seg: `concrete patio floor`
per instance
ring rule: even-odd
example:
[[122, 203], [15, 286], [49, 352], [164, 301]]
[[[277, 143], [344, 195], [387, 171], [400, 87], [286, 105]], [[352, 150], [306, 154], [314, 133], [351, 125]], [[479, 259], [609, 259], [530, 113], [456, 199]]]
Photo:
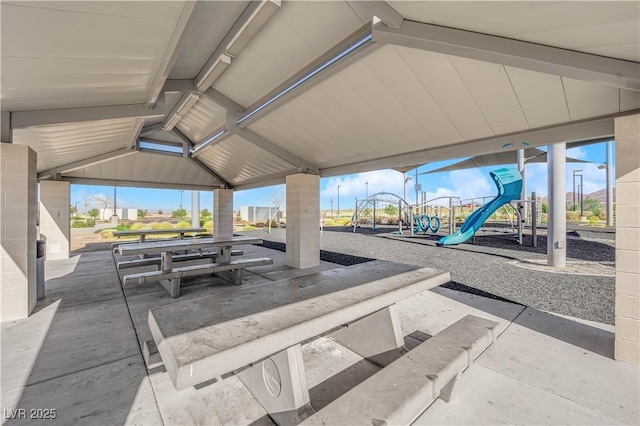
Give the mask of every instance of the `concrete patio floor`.
[[[112, 254], [107, 251], [80, 253], [67, 260], [46, 262], [47, 295], [29, 319], [1, 323], [1, 402], [4, 424], [227, 424], [271, 424], [264, 410], [235, 377], [176, 392], [163, 366], [146, 366], [141, 353], [142, 342], [151, 338], [147, 323], [147, 313], [150, 308], [215, 293], [233, 291], [235, 287], [221, 279], [208, 277], [193, 281], [185, 287], [179, 299], [171, 299], [159, 284], [148, 284], [122, 289]], [[640, 378], [638, 368], [612, 360], [614, 334], [611, 326], [550, 314], [523, 306], [442, 288], [437, 288], [401, 302], [398, 307], [407, 346], [413, 347], [469, 313], [499, 322], [501, 336], [463, 375], [458, 393], [450, 403], [437, 400], [414, 424], [638, 424], [640, 419]], [[377, 367], [328, 338], [320, 338], [304, 344], [303, 351], [312, 405], [318, 410], [376, 371]], [[245, 275], [243, 286], [267, 285], [273, 281], [343, 266], [324, 262], [314, 270], [300, 271], [284, 266], [284, 253], [256, 246], [242, 247], [248, 256], [271, 256], [275, 265], [253, 268]], [[391, 271], [406, 266], [386, 261], [375, 261], [348, 267], [356, 276], [361, 268], [379, 268]], [[29, 419], [30, 409], [56, 409], [56, 418], [52, 420]], [[25, 419], [7, 419], [16, 408], [27, 409]]]

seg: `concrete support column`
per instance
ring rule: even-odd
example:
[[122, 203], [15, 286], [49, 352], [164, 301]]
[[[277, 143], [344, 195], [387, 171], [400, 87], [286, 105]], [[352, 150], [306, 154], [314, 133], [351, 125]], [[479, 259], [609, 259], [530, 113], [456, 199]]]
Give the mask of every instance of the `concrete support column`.
[[36, 153], [27, 146], [0, 143], [0, 321], [5, 321], [26, 318], [37, 304], [36, 283], [36, 228], [37, 200]]
[[566, 154], [566, 143], [560, 143], [548, 147], [548, 230], [547, 243], [548, 265], [553, 267], [560, 268], [566, 267]]
[[61, 181], [44, 181], [40, 183], [40, 233], [46, 240], [46, 260], [61, 259], [68, 259], [70, 254], [70, 183]]
[[606, 212], [606, 216], [607, 226], [614, 226], [613, 199], [613, 142], [607, 142], [606, 147]]
[[200, 227], [199, 211], [200, 213], [200, 195], [199, 191], [192, 191], [191, 214], [191, 223], [192, 227]]
[[616, 184], [616, 255], [615, 264], [616, 268], [615, 329], [615, 359], [640, 366], [640, 204], [640, 115], [615, 118]]
[[319, 176], [307, 174], [296, 174], [287, 176], [286, 181], [286, 265], [302, 269], [318, 266], [320, 262], [320, 237]]
[[213, 205], [214, 226], [213, 230], [216, 237], [233, 237], [233, 190], [229, 189], [215, 189], [213, 197], [214, 207]]

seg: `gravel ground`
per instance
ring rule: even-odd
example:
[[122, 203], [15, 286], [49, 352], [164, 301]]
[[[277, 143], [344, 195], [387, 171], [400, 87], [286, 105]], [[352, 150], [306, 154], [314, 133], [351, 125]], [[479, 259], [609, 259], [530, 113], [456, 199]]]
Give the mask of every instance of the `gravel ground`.
[[[546, 258], [546, 238], [539, 237], [538, 248], [520, 246], [508, 237], [478, 237], [475, 244], [465, 244], [449, 247], [436, 247], [436, 237], [406, 238], [385, 233], [357, 233], [345, 232], [343, 227], [330, 230], [325, 228], [321, 240], [321, 249], [330, 252], [340, 253], [367, 258], [381, 259], [450, 271], [452, 279], [450, 286], [465, 286], [534, 308], [608, 324], [614, 324], [614, 276], [580, 275], [532, 270], [519, 267], [514, 260], [541, 260]], [[596, 262], [611, 262], [615, 260], [613, 241], [580, 239], [575, 237], [567, 240], [568, 260]], [[270, 235], [261, 230], [241, 232], [241, 234], [257, 236], [266, 241], [285, 242], [286, 229], [274, 229]]]

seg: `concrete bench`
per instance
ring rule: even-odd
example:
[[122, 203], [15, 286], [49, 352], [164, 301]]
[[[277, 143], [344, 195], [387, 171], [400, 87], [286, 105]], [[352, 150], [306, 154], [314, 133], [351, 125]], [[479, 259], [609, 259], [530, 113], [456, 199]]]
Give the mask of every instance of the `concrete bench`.
[[426, 341], [355, 387], [301, 423], [303, 425], [365, 425], [409, 425], [439, 397], [445, 401], [449, 401], [463, 371], [487, 348], [495, 341], [496, 322], [468, 315]]
[[175, 298], [180, 296], [180, 287], [182, 278], [200, 276], [215, 273], [219, 273], [231, 271], [230, 281], [235, 285], [240, 285], [242, 277], [242, 270], [247, 267], [268, 265], [273, 264], [272, 258], [257, 258], [253, 259], [243, 259], [222, 263], [212, 263], [174, 268], [167, 270], [145, 272], [127, 275], [123, 277], [123, 285], [140, 284], [151, 282], [159, 282], [167, 291], [171, 297]]
[[[136, 259], [117, 262], [117, 269], [124, 269], [135, 268], [145, 266], [155, 266], [160, 269], [161, 261], [161, 257], [154, 257], [152, 258]], [[179, 255], [172, 255], [172, 262], [179, 262], [201, 260], [201, 259], [214, 260], [218, 257], [218, 252], [203, 252], [201, 253], [195, 253]], [[245, 253], [241, 250], [230, 250], [230, 256], [241, 256]]]
[[394, 303], [450, 281], [450, 274], [429, 268], [417, 269], [391, 276], [387, 271], [361, 268], [353, 272], [348, 267], [280, 281], [262, 286], [180, 302], [153, 309], [149, 313], [149, 326], [165, 367], [175, 387], [181, 389], [234, 373], [278, 424], [296, 423], [311, 413], [300, 344], [305, 340], [331, 333], [337, 341], [364, 357], [370, 358], [393, 351], [402, 351], [404, 342]]

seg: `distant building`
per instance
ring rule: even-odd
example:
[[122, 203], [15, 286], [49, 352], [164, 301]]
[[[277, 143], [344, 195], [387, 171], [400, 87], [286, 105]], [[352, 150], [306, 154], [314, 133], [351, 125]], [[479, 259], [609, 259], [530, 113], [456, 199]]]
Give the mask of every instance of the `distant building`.
[[242, 220], [253, 223], [258, 222], [268, 222], [269, 218], [269, 214], [274, 215], [275, 213], [275, 208], [273, 207], [247, 206], [240, 206], [240, 216]]
[[[137, 213], [137, 209], [116, 209], [116, 213], [119, 219], [124, 220], [137, 220], [138, 218]], [[113, 215], [113, 208], [108, 208], [104, 209], [99, 209], [100, 213], [100, 220], [109, 220]]]

